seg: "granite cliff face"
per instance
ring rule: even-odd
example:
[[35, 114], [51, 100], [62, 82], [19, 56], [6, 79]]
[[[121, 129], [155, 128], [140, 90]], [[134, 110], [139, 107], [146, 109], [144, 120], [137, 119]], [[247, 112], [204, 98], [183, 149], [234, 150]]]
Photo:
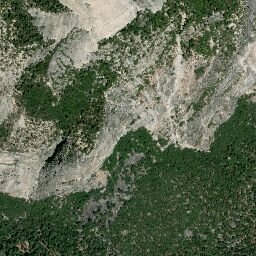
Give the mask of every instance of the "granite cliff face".
[[[104, 162], [111, 154], [120, 138], [129, 132], [145, 127], [156, 140], [165, 139], [166, 145], [173, 144], [185, 148], [207, 151], [214, 139], [215, 130], [232, 115], [236, 107], [237, 101], [241, 96], [255, 91], [256, 77], [256, 39], [254, 35], [255, 13], [254, 1], [250, 1], [250, 11], [247, 12], [243, 0], [237, 10], [228, 18], [220, 12], [214, 12], [198, 21], [191, 22], [191, 18], [188, 12], [182, 5], [174, 17], [166, 19], [169, 10], [163, 0], [130, 1], [102, 0], [84, 2], [60, 0], [63, 5], [67, 7], [68, 11], [53, 13], [34, 7], [26, 10], [42, 37], [42, 43], [18, 48], [8, 41], [10, 36], [7, 32], [10, 26], [5, 19], [0, 19], [2, 26], [0, 38], [4, 47], [1, 53], [2, 59], [0, 77], [0, 121], [3, 126], [8, 126], [8, 135], [1, 144], [0, 159], [0, 191], [19, 197], [40, 199], [52, 195], [62, 195], [78, 191], [86, 191], [106, 185], [108, 174], [102, 168]], [[20, 95], [27, 95], [16, 87], [25, 71], [29, 74], [32, 80], [38, 83], [45, 83], [46, 87], [57, 99], [48, 105], [59, 105], [67, 90], [72, 84], [74, 73], [89, 69], [102, 60], [116, 75], [115, 81], [98, 97], [104, 98], [104, 117], [100, 128], [96, 132], [94, 143], [90, 151], [84, 152], [81, 148], [86, 142], [81, 139], [83, 131], [78, 129], [72, 136], [59, 128], [58, 121], [31, 116], [27, 108], [21, 104]], [[47, 56], [51, 56], [45, 68], [46, 73], [37, 75], [28, 68], [42, 62]], [[108, 84], [108, 79], [96, 71], [96, 83]], [[151, 18], [153, 20], [149, 34], [143, 34], [147, 29]], [[228, 44], [228, 40], [233, 40], [232, 47]], [[39, 107], [39, 114], [45, 110]], [[231, 36], [223, 39], [223, 34]], [[86, 96], [81, 90], [81, 98]], [[158, 20], [153, 18], [162, 15]]]

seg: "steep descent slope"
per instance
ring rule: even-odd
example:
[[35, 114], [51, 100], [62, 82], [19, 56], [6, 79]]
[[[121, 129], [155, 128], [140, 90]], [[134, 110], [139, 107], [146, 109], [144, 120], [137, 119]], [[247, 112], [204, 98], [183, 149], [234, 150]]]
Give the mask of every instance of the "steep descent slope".
[[[10, 125], [13, 129], [3, 145], [1, 172], [1, 190], [14, 196], [40, 198], [56, 194], [60, 195], [80, 191], [87, 191], [98, 186], [105, 186], [107, 173], [102, 169], [103, 163], [111, 154], [120, 138], [129, 132], [144, 127], [149, 130], [154, 139], [167, 141], [165, 146], [172, 144], [207, 151], [210, 147], [216, 129], [231, 116], [235, 109], [237, 101], [242, 95], [253, 92], [255, 88], [255, 44], [252, 30], [248, 36], [248, 29], [254, 21], [252, 17], [253, 13], [247, 13], [246, 2], [237, 0], [230, 5], [226, 1], [212, 5], [186, 1], [178, 4], [174, 1], [167, 1], [158, 12], [164, 1], [125, 1], [120, 4], [118, 1], [87, 1], [85, 5], [78, 1], [68, 1], [61, 0], [62, 4], [67, 5], [69, 12], [51, 13], [34, 8], [26, 10], [34, 17], [33, 21], [48, 44], [35, 53], [36, 58], [29, 55], [27, 64], [22, 66], [17, 77], [16, 96], [17, 109]], [[56, 154], [57, 145], [64, 141], [66, 145]], [[30, 132], [37, 129], [41, 136]], [[106, 4], [108, 12], [101, 14]], [[150, 7], [152, 11], [139, 12], [145, 9]], [[114, 34], [129, 23], [120, 33]], [[111, 37], [102, 41], [98, 44], [104, 37]]]

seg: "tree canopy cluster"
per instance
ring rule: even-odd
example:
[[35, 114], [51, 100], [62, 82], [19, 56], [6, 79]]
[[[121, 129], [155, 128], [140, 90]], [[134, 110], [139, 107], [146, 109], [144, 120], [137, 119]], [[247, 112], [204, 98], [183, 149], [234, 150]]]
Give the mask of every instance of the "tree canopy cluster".
[[14, 46], [18, 48], [27, 46], [36, 43], [40, 45], [44, 45], [43, 37], [34, 24], [32, 16], [29, 14], [28, 9], [33, 7], [35, 8], [39, 8], [44, 11], [56, 13], [61, 12], [68, 11], [68, 8], [64, 6], [57, 0], [46, 1], [44, 0], [30, 0], [26, 1], [18, 0], [2, 0], [0, 3], [0, 14], [3, 19], [7, 24], [9, 32], [8, 31], [9, 36], [8, 41], [14, 44]]
[[104, 116], [104, 106], [105, 102], [104, 93], [114, 82], [116, 79], [116, 74], [111, 69], [107, 62], [99, 61], [89, 68], [83, 68], [79, 70], [73, 69], [69, 70], [68, 78], [71, 85], [66, 86], [59, 100], [52, 94], [51, 90], [46, 84], [45, 79], [51, 57], [50, 53], [44, 60], [27, 68], [23, 74], [17, 86], [17, 88], [21, 93], [19, 100], [22, 106], [24, 106], [28, 114], [36, 119], [49, 120], [53, 120], [66, 137], [75, 137], [78, 130], [82, 130], [82, 137], [91, 148], [95, 136], [102, 124]]

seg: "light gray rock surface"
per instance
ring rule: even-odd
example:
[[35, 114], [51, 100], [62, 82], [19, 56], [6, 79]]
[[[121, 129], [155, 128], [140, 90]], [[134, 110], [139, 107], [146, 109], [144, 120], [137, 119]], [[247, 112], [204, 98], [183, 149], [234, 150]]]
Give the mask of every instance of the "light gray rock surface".
[[[171, 49], [173, 60], [172, 65], [162, 65], [149, 75], [149, 71], [159, 57], [166, 39], [164, 32], [156, 37], [156, 43], [149, 53], [142, 55], [136, 65], [128, 58], [124, 61], [130, 71], [128, 75], [120, 74], [115, 85], [105, 93], [106, 100], [104, 124], [99, 132], [93, 150], [88, 154], [78, 154], [77, 158], [69, 163], [61, 163], [46, 169], [46, 161], [54, 152], [57, 146], [62, 140], [61, 136], [55, 134], [56, 128], [53, 122], [38, 121], [32, 120], [19, 110], [15, 103], [14, 90], [15, 84], [25, 68], [30, 64], [44, 58], [50, 49], [57, 47], [49, 65], [48, 72], [49, 80], [48, 84], [52, 91], [57, 93], [64, 89], [65, 84], [58, 82], [58, 78], [65, 72], [65, 66], [80, 68], [91, 60], [97, 57], [98, 44], [102, 39], [110, 37], [116, 34], [136, 17], [138, 11], [148, 9], [154, 12], [162, 8], [164, 0], [148, 0], [139, 1], [126, 0], [122, 1], [114, 0], [60, 0], [71, 10], [66, 13], [53, 14], [44, 12], [38, 9], [29, 9], [30, 14], [35, 18], [35, 24], [44, 36], [45, 40], [54, 39], [55, 43], [44, 51], [37, 51], [31, 56], [14, 55], [12, 48], [6, 53], [3, 59], [12, 61], [1, 65], [7, 65], [11, 68], [0, 71], [0, 124], [12, 113], [16, 113], [13, 131], [6, 144], [0, 152], [0, 190], [13, 196], [38, 199], [53, 195], [64, 195], [72, 192], [83, 191], [88, 191], [93, 188], [103, 188], [107, 182], [108, 173], [102, 169], [103, 163], [112, 153], [119, 139], [130, 131], [134, 131], [141, 127], [148, 129], [154, 138], [165, 138], [169, 144], [174, 144], [183, 148], [192, 148], [199, 150], [207, 151], [213, 141], [215, 130], [233, 114], [238, 100], [241, 96], [255, 91], [256, 77], [256, 41], [253, 28], [255, 13], [251, 11], [248, 21], [248, 29], [245, 42], [239, 53], [225, 63], [227, 71], [219, 73], [219, 68], [223, 66], [218, 56], [214, 56], [206, 61], [203, 57], [195, 53], [190, 58], [184, 59], [181, 44], [181, 40], [195, 35], [196, 28], [188, 28], [181, 36], [177, 35], [175, 44]], [[198, 101], [211, 84], [215, 85], [207, 101], [197, 113], [191, 108], [192, 104]], [[205, 75], [197, 80], [194, 69], [204, 64], [206, 68]], [[149, 86], [139, 93], [138, 88], [143, 82], [146, 75], [149, 80]], [[212, 16], [211, 22], [221, 21], [221, 14], [216, 14]], [[30, 141], [24, 140], [34, 130]], [[186, 18], [186, 14], [181, 14], [183, 18], [182, 27]], [[248, 2], [255, 10], [253, 0]], [[165, 30], [172, 31], [173, 27], [171, 26]], [[16, 151], [8, 146], [14, 145]]]

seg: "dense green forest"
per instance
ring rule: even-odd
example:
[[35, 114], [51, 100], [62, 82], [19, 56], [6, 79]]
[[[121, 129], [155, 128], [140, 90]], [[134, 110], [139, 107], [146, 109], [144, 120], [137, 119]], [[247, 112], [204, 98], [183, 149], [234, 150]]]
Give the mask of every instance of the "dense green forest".
[[[44, 200], [28, 202], [1, 194], [0, 201], [1, 224], [0, 229], [0, 252], [4, 255], [23, 255], [25, 251], [30, 255], [107, 255], [176, 255], [255, 255], [255, 223], [256, 213], [255, 209], [256, 153], [256, 105], [244, 98], [240, 100], [235, 113], [230, 120], [221, 126], [216, 133], [214, 142], [209, 153], [199, 152], [188, 149], [182, 150], [170, 145], [166, 150], [162, 152], [145, 129], [132, 132], [121, 138], [112, 155], [106, 161], [103, 167], [111, 173], [108, 185], [105, 192], [93, 191], [89, 194], [83, 193], [72, 194], [63, 198], [49, 198]], [[135, 163], [128, 165], [126, 160], [135, 154], [142, 154], [141, 158]], [[125, 187], [118, 186], [120, 179], [126, 183]], [[130, 201], [124, 196], [131, 196]]]
[[49, 12], [58, 13], [62, 12], [66, 12], [70, 10], [65, 6], [58, 1], [60, 0], [53, 0], [49, 1], [41, 0], [29, 0], [28, 3], [30, 7], [34, 7], [39, 8], [44, 11]]
[[6, 142], [6, 140], [10, 133], [10, 128], [7, 123], [2, 123], [0, 126], [0, 146], [5, 140]]
[[8, 32], [9, 38], [7, 38], [8, 42], [12, 43], [16, 47], [22, 47], [27, 46], [34, 43], [43, 44], [43, 38], [36, 28], [33, 23], [33, 19], [28, 12], [24, 1], [18, 0], [5, 0], [0, 2], [0, 14], [3, 19], [8, 25]]
[[[142, 166], [146, 171], [146, 175], [138, 179], [133, 198], [124, 205], [115, 221], [111, 226], [107, 237], [114, 246], [117, 255], [252, 255], [256, 253], [255, 245], [253, 240], [254, 234], [256, 213], [255, 209], [256, 147], [255, 137], [256, 133], [255, 124], [256, 120], [255, 105], [241, 100], [234, 116], [216, 132], [216, 140], [212, 146], [210, 153], [197, 152], [187, 149], [181, 150], [172, 146], [162, 152], [151, 146], [146, 146], [149, 140], [141, 140], [137, 147], [133, 144], [131, 148], [144, 152], [140, 147], [142, 144], [147, 153], [143, 162], [134, 168], [135, 174]], [[126, 141], [123, 145], [125, 152], [129, 147]], [[153, 159], [157, 159], [154, 164]]]
[[0, 5], [0, 15], [7, 24], [8, 26], [8, 34], [9, 36], [8, 41], [12, 43], [15, 47], [19, 48], [20, 47], [24, 47], [35, 43], [42, 46], [44, 44], [43, 37], [34, 24], [33, 19], [29, 13], [28, 14], [28, 9], [33, 7], [42, 9], [41, 10], [55, 13], [59, 12], [68, 11], [68, 8], [64, 6], [57, 0], [46, 1], [44, 0], [30, 0], [26, 1], [20, 0], [1, 0]]

